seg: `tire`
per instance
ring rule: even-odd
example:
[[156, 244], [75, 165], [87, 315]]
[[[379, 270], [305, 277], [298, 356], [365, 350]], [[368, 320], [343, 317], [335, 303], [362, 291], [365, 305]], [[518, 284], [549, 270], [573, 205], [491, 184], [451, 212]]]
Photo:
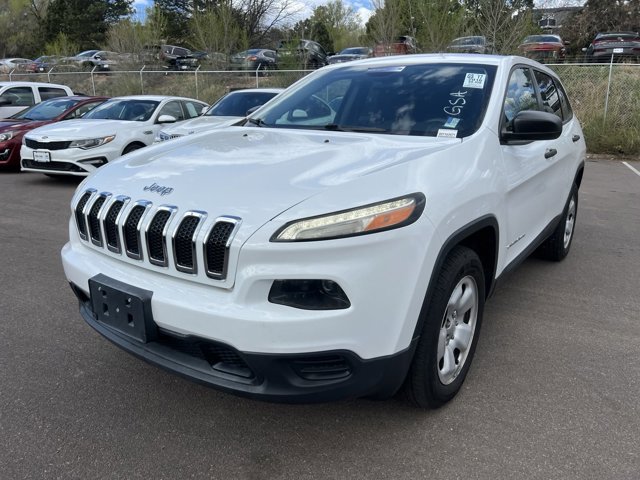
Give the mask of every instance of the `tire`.
[[437, 277], [433, 294], [421, 313], [422, 328], [415, 354], [404, 385], [404, 391], [407, 398], [414, 405], [423, 408], [436, 408], [451, 400], [458, 392], [468, 372], [473, 358], [482, 321], [485, 298], [485, 280], [482, 264], [477, 254], [469, 248], [458, 246], [453, 249], [447, 257]]
[[564, 259], [569, 252], [573, 238], [575, 229], [575, 222], [577, 217], [578, 201], [578, 190], [577, 185], [573, 184], [569, 197], [566, 203], [560, 220], [554, 231], [543, 243], [539, 248], [538, 251], [540, 257], [551, 261], [560, 261]]
[[123, 155], [127, 154], [136, 150], [144, 147], [144, 145], [133, 143], [134, 144], [129, 144], [123, 151], [122, 155]]

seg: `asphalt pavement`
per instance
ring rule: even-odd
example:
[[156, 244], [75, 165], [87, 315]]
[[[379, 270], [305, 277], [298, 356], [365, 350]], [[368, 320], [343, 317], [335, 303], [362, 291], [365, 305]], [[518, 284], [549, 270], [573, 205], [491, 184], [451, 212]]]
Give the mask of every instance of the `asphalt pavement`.
[[244, 399], [203, 387], [147, 364], [114, 347], [85, 324], [63, 274], [59, 253], [68, 235], [69, 202], [77, 181], [58, 181], [39, 174], [0, 174], [0, 479], [175, 479], [198, 478], [233, 479], [454, 479], [640, 479], [640, 161], [589, 160], [581, 190], [577, 226], [571, 253], [561, 264], [530, 258], [502, 284], [486, 307], [483, 329], [472, 368], [462, 390], [453, 402], [436, 411], [421, 411], [396, 398], [387, 401], [355, 400], [316, 405], [279, 405]]

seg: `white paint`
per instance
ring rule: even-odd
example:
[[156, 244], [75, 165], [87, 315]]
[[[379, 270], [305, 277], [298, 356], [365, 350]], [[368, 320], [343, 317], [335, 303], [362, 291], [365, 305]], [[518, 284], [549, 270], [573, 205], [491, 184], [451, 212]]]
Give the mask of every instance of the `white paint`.
[[639, 176], [640, 176], [640, 171], [635, 168], [631, 165], [625, 161], [621, 162], [625, 165], [636, 174]]

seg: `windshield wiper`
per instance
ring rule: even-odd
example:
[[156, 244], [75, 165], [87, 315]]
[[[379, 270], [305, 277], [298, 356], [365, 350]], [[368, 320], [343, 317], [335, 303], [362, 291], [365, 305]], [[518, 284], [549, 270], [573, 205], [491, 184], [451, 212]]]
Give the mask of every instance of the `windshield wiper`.
[[268, 127], [268, 125], [262, 119], [258, 118], [251, 118], [249, 117], [245, 120], [247, 120], [247, 122], [253, 125], [260, 127]]
[[327, 130], [348, 132], [373, 133], [386, 133], [387, 131], [386, 129], [377, 127], [353, 126], [334, 124], [328, 124], [323, 126]]

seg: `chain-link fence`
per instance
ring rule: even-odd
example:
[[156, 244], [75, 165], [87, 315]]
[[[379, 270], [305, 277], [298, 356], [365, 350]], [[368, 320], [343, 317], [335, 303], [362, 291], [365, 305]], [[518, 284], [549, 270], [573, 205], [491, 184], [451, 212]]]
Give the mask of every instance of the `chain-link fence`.
[[[589, 150], [595, 153], [621, 153], [631, 155], [640, 155], [640, 65], [619, 63], [603, 64], [564, 64], [548, 64], [561, 78], [583, 127]], [[212, 103], [225, 93], [234, 89], [256, 87], [287, 87], [310, 72], [301, 70], [211, 71], [200, 70], [184, 71], [151, 70], [144, 67], [137, 70], [127, 70], [107, 72], [57, 72], [53, 70], [47, 73], [36, 74], [16, 73], [0, 75], [0, 81], [37, 81], [66, 84], [75, 91], [87, 94], [112, 96], [138, 94], [157, 94], [187, 96]]]

